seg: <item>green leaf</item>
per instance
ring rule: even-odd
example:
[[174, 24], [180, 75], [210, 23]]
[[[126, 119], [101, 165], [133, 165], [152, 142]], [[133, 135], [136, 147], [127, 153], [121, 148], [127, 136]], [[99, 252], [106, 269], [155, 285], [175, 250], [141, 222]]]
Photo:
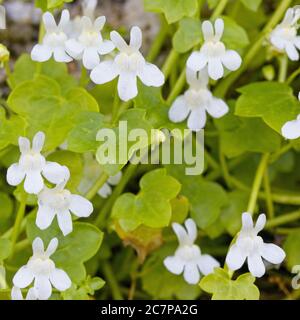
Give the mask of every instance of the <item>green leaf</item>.
[[56, 162], [62, 165], [67, 166], [70, 171], [70, 178], [66, 186], [66, 188], [73, 192], [77, 191], [77, 188], [81, 180], [83, 173], [83, 161], [82, 156], [73, 152], [62, 150], [54, 152], [47, 157], [47, 160]]
[[87, 112], [82, 112], [77, 115], [74, 120], [74, 127], [70, 132], [67, 139], [68, 149], [74, 152], [84, 153], [90, 151], [96, 151], [97, 147], [99, 146], [99, 142], [96, 141], [97, 132], [104, 127], [104, 116], [97, 112], [91, 112], [85, 111]]
[[[13, 221], [13, 202], [12, 200], [7, 193], [1, 192], [0, 193], [0, 204], [1, 202], [0, 211], [0, 231], [1, 233], [7, 230], [11, 225]], [[1, 256], [1, 252], [0, 250], [0, 254]]]
[[[46, 135], [45, 150], [51, 150], [63, 143], [66, 138], [68, 133], [72, 127], [73, 120], [77, 113], [86, 110], [95, 110], [95, 106], [94, 101], [84, 89], [79, 88], [73, 89], [66, 94], [62, 93], [61, 88], [58, 83], [54, 80], [44, 76], [40, 76], [32, 80], [23, 82], [14, 88], [8, 99], [8, 104], [13, 111], [22, 117], [27, 121], [28, 125], [26, 132], [29, 137], [33, 137], [38, 131], [43, 131]], [[73, 99], [79, 95], [83, 102]]]
[[167, 170], [169, 174], [176, 178], [182, 185], [181, 194], [187, 197], [190, 203], [190, 209], [192, 218], [194, 219], [199, 227], [203, 229], [207, 228], [213, 224], [218, 218], [220, 216], [221, 210], [228, 202], [227, 195], [223, 188], [219, 184], [212, 182], [206, 181], [203, 177], [199, 176], [189, 176], [185, 174], [185, 168], [180, 165], [166, 165]]
[[117, 220], [123, 230], [127, 232], [134, 230], [141, 225], [144, 225], [153, 228], [160, 228], [168, 226], [171, 219], [172, 209], [170, 202], [170, 200], [176, 197], [180, 190], [180, 185], [177, 180], [172, 177], [167, 175], [165, 169], [156, 169], [144, 175], [140, 182], [140, 192], [136, 195], [126, 193], [120, 196], [115, 203], [112, 210], [112, 217]]
[[240, 116], [247, 117], [260, 117], [264, 120], [266, 124], [279, 133], [281, 133], [281, 128], [287, 121], [294, 120], [300, 112], [300, 103], [293, 94], [292, 89], [287, 84], [275, 82], [257, 82], [243, 87], [237, 90], [242, 94], [237, 101], [235, 114]]
[[214, 120], [216, 126], [220, 132], [220, 140], [222, 151], [226, 156], [232, 158], [240, 155], [246, 152], [257, 152], [262, 153], [269, 152], [273, 152], [279, 149], [281, 144], [281, 137], [271, 129], [259, 118], [241, 118], [234, 115], [234, 106], [230, 103], [230, 112], [220, 119]]
[[198, 0], [144, 0], [144, 5], [146, 10], [156, 12], [160, 12], [164, 13], [169, 24], [173, 23], [181, 19], [186, 16], [190, 17], [196, 14], [198, 7]]
[[175, 275], [171, 273], [167, 270], [163, 264], [163, 260], [169, 255], [173, 255], [176, 249], [176, 244], [169, 244], [164, 246], [149, 257], [144, 265], [141, 273], [142, 275], [142, 287], [149, 295], [155, 299], [194, 299], [200, 294], [200, 290], [198, 285], [193, 285], [187, 284], [184, 280], [182, 275]]
[[283, 246], [283, 248], [286, 253], [286, 259], [289, 270], [292, 270], [294, 266], [299, 265], [300, 265], [300, 249], [299, 251], [300, 245], [300, 232], [299, 230], [293, 232], [289, 234]]
[[28, 54], [24, 54], [19, 57], [14, 66], [14, 70], [8, 79], [9, 84], [12, 89], [18, 85], [24, 82], [29, 80], [33, 80], [37, 75], [41, 74], [53, 79], [57, 81], [59, 84], [63, 93], [65, 93], [76, 86], [76, 82], [75, 78], [68, 73], [68, 69], [66, 64], [57, 62], [55, 60], [51, 59], [41, 64], [41, 63], [34, 62]]
[[244, 28], [243, 28], [230, 18], [226, 16], [221, 16], [224, 21], [224, 33], [222, 39], [222, 40], [229, 49], [233, 49], [235, 50], [242, 49], [248, 46], [250, 42], [247, 33]]
[[[141, 109], [130, 109], [123, 113], [119, 119], [119, 123], [117, 127], [113, 128], [114, 134], [111, 139], [107, 137], [107, 133], [100, 130], [97, 135], [96, 140], [99, 141], [99, 146], [96, 153], [96, 158], [106, 173], [110, 176], [117, 174], [121, 170], [137, 151], [145, 150], [151, 143], [151, 132], [152, 126], [145, 118], [146, 112]], [[135, 128], [142, 131], [145, 135], [136, 137], [134, 142], [134, 138], [130, 139], [130, 133], [134, 133]], [[122, 155], [119, 153], [120, 149], [126, 146], [127, 148]], [[100, 138], [100, 132], [102, 137]]]
[[184, 18], [179, 22], [179, 26], [178, 29], [174, 35], [173, 40], [173, 46], [175, 50], [179, 53], [184, 53], [190, 50], [195, 46], [201, 43], [202, 39], [201, 23], [198, 19], [192, 18]]
[[8, 239], [4, 239], [0, 238], [0, 261], [2, 261], [8, 257], [9, 257], [10, 253], [11, 253], [12, 245], [11, 241]]
[[19, 136], [23, 136], [25, 132], [26, 124], [26, 123], [22, 118], [17, 115], [11, 115], [10, 118], [6, 118], [5, 111], [4, 109], [0, 107], [0, 150], [4, 149], [6, 147], [11, 144], [17, 145]]
[[78, 284], [86, 278], [86, 273], [84, 263], [94, 256], [98, 251], [102, 242], [103, 234], [100, 230], [91, 224], [78, 222], [73, 223], [73, 232], [65, 237], [63, 235], [59, 229], [57, 223], [53, 223], [50, 227], [42, 232], [35, 224], [35, 215], [31, 215], [27, 220], [26, 230], [28, 238], [31, 242], [37, 237], [41, 237], [44, 242], [45, 248], [53, 237], [57, 237], [59, 244], [57, 251], [51, 256], [57, 267], [63, 269], [69, 275], [73, 282]]
[[255, 279], [249, 272], [240, 276], [235, 280], [231, 280], [227, 272], [220, 268], [216, 268], [214, 273], [210, 274], [206, 276], [200, 281], [200, 285], [201, 289], [207, 292], [212, 294], [212, 300], [258, 300], [260, 294], [258, 288], [254, 285]]
[[262, 2], [262, 0], [240, 0], [244, 6], [250, 10], [254, 11], [258, 11], [257, 10], [261, 4]]

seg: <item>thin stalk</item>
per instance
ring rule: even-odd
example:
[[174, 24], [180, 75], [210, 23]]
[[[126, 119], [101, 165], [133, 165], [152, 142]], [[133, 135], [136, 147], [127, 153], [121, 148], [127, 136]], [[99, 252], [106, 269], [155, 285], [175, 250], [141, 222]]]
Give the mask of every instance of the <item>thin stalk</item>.
[[183, 89], [185, 85], [186, 81], [186, 72], [185, 67], [184, 69], [181, 73], [174, 87], [171, 91], [167, 99], [167, 104], [171, 105], [172, 103], [181, 92]]
[[174, 67], [175, 64], [179, 57], [179, 54], [173, 49], [172, 49], [169, 55], [162, 68], [162, 72], [164, 73], [166, 79], [168, 78], [171, 72]]
[[281, 216], [274, 218], [270, 220], [266, 223], [266, 228], [268, 229], [280, 226], [284, 224], [285, 224], [296, 221], [300, 219], [300, 210], [298, 210], [293, 212], [281, 215]]
[[274, 216], [274, 207], [272, 198], [272, 194], [270, 185], [269, 176], [268, 170], [265, 170], [263, 178], [263, 183], [266, 196], [266, 199], [267, 211], [269, 219], [272, 219]]
[[107, 180], [108, 179], [108, 175], [104, 173], [103, 173], [96, 182], [93, 186], [87, 193], [85, 196], [88, 200], [91, 200], [96, 195], [98, 191], [103, 185]]
[[258, 196], [262, 181], [264, 173], [267, 167], [269, 156], [268, 152], [267, 154], [263, 154], [259, 165], [256, 172], [249, 201], [247, 211], [248, 212], [252, 214], [254, 213], [255, 208]]
[[288, 78], [286, 82], [289, 86], [300, 73], [300, 67], [294, 71]]
[[217, 6], [211, 16], [212, 21], [213, 20], [219, 17], [223, 12], [228, 2], [228, 0], [220, 0]]
[[123, 297], [121, 292], [117, 281], [115, 277], [115, 273], [113, 271], [111, 266], [108, 262], [104, 262], [103, 265], [103, 272], [109, 286], [111, 290], [113, 299], [116, 300], [123, 300]]
[[224, 180], [228, 188], [231, 188], [232, 186], [230, 182], [230, 176], [228, 168], [225, 157], [220, 148], [219, 153], [219, 158], [221, 166], [221, 170], [223, 175]]
[[286, 81], [288, 65], [288, 59], [286, 54], [284, 54], [279, 57], [279, 67], [278, 82], [283, 83]]

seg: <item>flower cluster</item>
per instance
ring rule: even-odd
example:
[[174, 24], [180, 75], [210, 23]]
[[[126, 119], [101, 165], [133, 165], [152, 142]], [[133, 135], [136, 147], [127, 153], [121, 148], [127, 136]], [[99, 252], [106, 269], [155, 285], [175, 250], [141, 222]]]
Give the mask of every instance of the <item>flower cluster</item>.
[[298, 21], [300, 17], [300, 7], [296, 6], [295, 8], [290, 8], [288, 9], [282, 22], [278, 25], [276, 27], [271, 33], [269, 38], [272, 45], [277, 51], [281, 52], [285, 52], [288, 56], [290, 60], [295, 61], [299, 61], [299, 55], [298, 51], [296, 51], [300, 49], [300, 36], [297, 35], [298, 27]]
[[[22, 137], [19, 138], [19, 145], [21, 156], [18, 163], [12, 164], [7, 171], [7, 182], [14, 187], [20, 184], [24, 181], [24, 189], [27, 193], [37, 195], [38, 201], [38, 209], [36, 219], [36, 225], [42, 230], [47, 229], [52, 223], [56, 214], [58, 225], [64, 236], [72, 232], [73, 228], [71, 212], [78, 217], [86, 217], [90, 216], [93, 210], [93, 206], [91, 202], [79, 195], [72, 194], [65, 187], [70, 177], [70, 173], [68, 168], [57, 163], [47, 161], [41, 153], [45, 140], [45, 136], [43, 132], [38, 132], [33, 138], [32, 147], [29, 139]], [[22, 299], [22, 295], [20, 289], [27, 287], [34, 280], [34, 287], [29, 289], [26, 299], [48, 299], [51, 295], [51, 283], [58, 290], [63, 291], [70, 287], [71, 283], [64, 271], [55, 268], [54, 262], [49, 258], [54, 252], [58, 245], [57, 239], [52, 239], [46, 251], [44, 251], [42, 240], [38, 237], [33, 243], [33, 256], [29, 261], [27, 265], [21, 268], [15, 276], [13, 281], [15, 286], [12, 291], [12, 299]], [[56, 185], [50, 189], [46, 184], [44, 178], [50, 183]]]
[[233, 50], [227, 50], [224, 44], [221, 40], [224, 30], [224, 21], [218, 18], [213, 25], [210, 21], [204, 21], [202, 25], [202, 30], [204, 38], [204, 43], [199, 51], [193, 52], [187, 60], [187, 68], [186, 75], [187, 81], [190, 86], [189, 90], [186, 91], [184, 95], [178, 97], [172, 105], [169, 111], [169, 119], [175, 123], [180, 122], [188, 118], [187, 127], [193, 131], [198, 131], [204, 128], [206, 123], [206, 112], [214, 118], [219, 118], [225, 115], [229, 110], [227, 104], [221, 99], [214, 97], [208, 87], [209, 79], [218, 80], [224, 76], [224, 67], [231, 71], [235, 71], [241, 66], [242, 60], [239, 54]]
[[[57, 25], [53, 16], [50, 12], [46, 12], [43, 16], [43, 21], [46, 32], [41, 44], [35, 45], [31, 53], [32, 60], [42, 62], [49, 60], [52, 56], [58, 62], [69, 62], [74, 59], [78, 60], [82, 60], [83, 65], [86, 69], [91, 70], [91, 80], [97, 84], [103, 84], [109, 82], [118, 77], [118, 92], [120, 97], [123, 101], [127, 101], [136, 97], [138, 93], [137, 82], [137, 77], [147, 86], [161, 87], [164, 83], [164, 76], [158, 67], [146, 61], [140, 51], [142, 43], [142, 33], [139, 27], [135, 26], [131, 28], [130, 41], [128, 45], [117, 31], [112, 31], [110, 35], [111, 40], [104, 40], [101, 33], [106, 21], [104, 16], [93, 19], [94, 15], [95, 3], [87, 1], [84, 5], [84, 15], [80, 19], [70, 20], [70, 15], [68, 10], [63, 10], [60, 21]], [[113, 59], [102, 61], [101, 56], [109, 54], [113, 52], [116, 47], [119, 52]]]

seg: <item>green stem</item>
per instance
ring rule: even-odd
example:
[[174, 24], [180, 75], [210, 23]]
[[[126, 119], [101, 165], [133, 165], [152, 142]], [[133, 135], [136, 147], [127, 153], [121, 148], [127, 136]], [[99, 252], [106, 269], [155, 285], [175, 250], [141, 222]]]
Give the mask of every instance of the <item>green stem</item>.
[[95, 221], [95, 225], [98, 226], [102, 225], [102, 224], [106, 219], [114, 203], [121, 193], [122, 193], [128, 182], [132, 177], [137, 167], [138, 166], [131, 163], [129, 163], [126, 169], [123, 174], [121, 181], [119, 183], [114, 189], [111, 195], [107, 201], [105, 203], [98, 215]]
[[103, 265], [103, 271], [105, 278], [106, 279], [111, 290], [113, 299], [116, 300], [123, 300], [123, 297], [121, 292], [117, 281], [115, 277], [115, 273], [113, 271], [111, 266], [108, 262], [104, 262]]
[[20, 228], [25, 214], [26, 204], [27, 195], [23, 189], [23, 191], [21, 195], [21, 199], [18, 211], [17, 212], [16, 219], [13, 228], [11, 236], [12, 247], [11, 256], [13, 256], [14, 251], [16, 243], [17, 240], [20, 232]]
[[292, 0], [282, 0], [271, 18], [259, 35], [257, 39], [249, 49], [243, 60], [243, 63], [240, 69], [230, 75], [219, 84], [215, 90], [215, 94], [220, 97], [225, 97], [226, 93], [240, 76], [248, 67], [249, 65], [256, 56], [258, 52], [261, 48], [264, 40], [266, 36], [272, 29], [280, 20], [287, 9], [291, 4]]
[[164, 64], [162, 68], [162, 72], [164, 73], [166, 79], [168, 78], [171, 72], [174, 67], [175, 64], [179, 57], [179, 54], [173, 49], [172, 49], [167, 58], [167, 59]]
[[107, 180], [108, 179], [108, 175], [104, 173], [102, 173], [98, 180], [96, 182], [93, 186], [88, 192], [85, 196], [88, 200], [94, 199], [92, 198], [97, 194], [98, 190], [102, 187]]
[[207, 163], [211, 168], [216, 170], [220, 169], [220, 167], [217, 161], [211, 156], [207, 150], [205, 150], [204, 155], [205, 159]]
[[300, 73], [300, 67], [294, 71], [289, 77], [286, 82], [289, 86]]
[[265, 170], [263, 178], [264, 188], [266, 196], [266, 202], [268, 215], [269, 219], [272, 219], [274, 216], [274, 207], [272, 198], [272, 194], [270, 185], [269, 176], [268, 170]]
[[258, 196], [262, 181], [264, 173], [267, 167], [269, 156], [269, 154], [263, 154], [260, 163], [257, 169], [255, 176], [249, 201], [247, 211], [248, 212], [252, 214], [254, 213], [255, 208]]
[[217, 6], [211, 16], [212, 21], [213, 20], [219, 17], [223, 12], [228, 2], [228, 0], [220, 0]]
[[279, 67], [278, 82], [283, 83], [286, 81], [288, 65], [288, 59], [286, 54], [284, 54], [279, 57]]
[[169, 105], [173, 104], [172, 103], [181, 92], [183, 89], [185, 85], [186, 81], [186, 72], [185, 67], [184, 69], [181, 73], [174, 87], [171, 91], [167, 99], [167, 104]]
[[271, 155], [270, 158], [269, 162], [272, 163], [273, 163], [279, 159], [281, 155], [282, 155], [289, 151], [293, 146], [294, 145], [290, 142], [285, 145], [279, 150]]
[[219, 158], [221, 166], [221, 170], [223, 175], [223, 177], [228, 188], [231, 188], [232, 184], [231, 186], [230, 180], [230, 176], [228, 168], [225, 157], [220, 148], [219, 153]]
[[118, 93], [118, 89], [116, 85], [116, 88], [114, 98], [112, 112], [112, 117], [111, 122], [114, 126], [115, 125], [119, 117], [119, 109], [120, 101]]
[[152, 45], [147, 56], [147, 61], [152, 62], [153, 62], [160, 52], [161, 49], [168, 34], [169, 28], [169, 26], [163, 16], [161, 16], [161, 28], [152, 44]]
[[280, 226], [288, 223], [293, 222], [300, 219], [300, 210], [298, 210], [296, 211], [282, 215], [278, 217], [274, 218], [270, 220], [266, 223], [266, 228], [268, 229]]

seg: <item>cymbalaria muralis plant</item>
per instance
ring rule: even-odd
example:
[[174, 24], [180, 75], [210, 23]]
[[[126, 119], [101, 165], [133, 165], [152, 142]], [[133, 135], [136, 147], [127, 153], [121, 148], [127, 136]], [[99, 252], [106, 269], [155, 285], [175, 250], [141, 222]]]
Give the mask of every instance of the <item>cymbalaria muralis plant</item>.
[[[0, 1], [0, 74], [3, 79], [0, 93], [0, 299], [26, 300], [71, 299], [217, 299], [225, 300], [300, 299], [300, 292], [294, 284], [295, 267], [300, 265], [300, 126], [300, 34], [300, 3], [292, 0], [273, 1], [255, 0], [142, 0], [145, 11], [152, 12], [151, 22], [160, 26], [157, 34], [149, 40], [143, 27], [137, 23], [116, 30], [109, 15], [105, 17], [101, 11], [101, 1], [91, 0], [81, 1], [81, 14], [76, 16], [73, 9], [79, 1], [49, 0], [32, 1], [40, 11], [40, 23], [34, 45], [25, 47], [21, 55], [16, 56], [13, 44], [6, 36], [14, 26], [6, 12], [6, 1]], [[197, 174], [189, 174], [188, 151], [203, 162], [203, 169]]]

